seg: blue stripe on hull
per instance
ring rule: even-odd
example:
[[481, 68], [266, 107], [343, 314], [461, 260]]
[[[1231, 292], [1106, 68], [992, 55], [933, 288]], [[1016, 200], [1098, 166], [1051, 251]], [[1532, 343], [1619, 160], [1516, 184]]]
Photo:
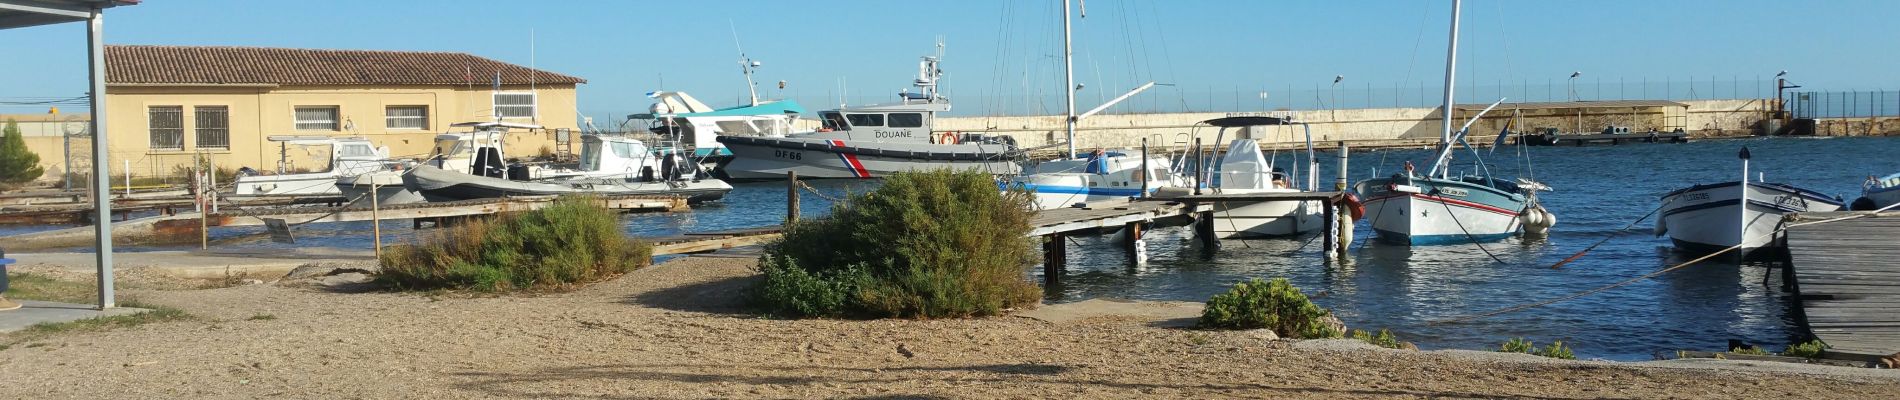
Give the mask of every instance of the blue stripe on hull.
[[[1119, 189], [1097, 188], [1062, 186], [1038, 185], [1020, 185], [1024, 190], [1032, 193], [1043, 194], [1079, 194], [1095, 196], [1138, 196], [1142, 194], [1141, 189]], [[1010, 190], [1010, 183], [999, 183], [999, 189]]]
[[1462, 234], [1448, 235], [1427, 235], [1413, 236], [1385, 230], [1375, 229], [1377, 240], [1391, 244], [1421, 246], [1460, 244], [1471, 243], [1475, 237], [1476, 242], [1493, 242], [1503, 240], [1514, 235], [1514, 233], [1504, 233], [1484, 235], [1466, 235]]

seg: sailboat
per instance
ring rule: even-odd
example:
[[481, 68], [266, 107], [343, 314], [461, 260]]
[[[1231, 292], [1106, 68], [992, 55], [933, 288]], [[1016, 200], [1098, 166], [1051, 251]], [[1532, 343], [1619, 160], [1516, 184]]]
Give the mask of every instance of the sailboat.
[[1457, 145], [1471, 146], [1464, 139], [1469, 126], [1504, 100], [1491, 104], [1454, 132], [1452, 125], [1459, 25], [1460, 0], [1453, 0], [1442, 113], [1442, 130], [1436, 157], [1428, 170], [1420, 175], [1408, 161], [1403, 172], [1388, 177], [1363, 180], [1354, 189], [1364, 200], [1366, 215], [1380, 241], [1402, 245], [1426, 245], [1487, 242], [1502, 240], [1517, 234], [1527, 221], [1554, 224], [1554, 219], [1535, 201], [1535, 191], [1549, 188], [1526, 180], [1511, 181], [1492, 177], [1476, 151], [1470, 152], [1477, 159], [1478, 175], [1451, 175], [1450, 159]]
[[1065, 84], [1063, 88], [1067, 105], [1065, 113], [1067, 150], [1065, 158], [1037, 164], [1031, 174], [1012, 176], [1001, 186], [1006, 190], [1022, 190], [1034, 195], [1038, 209], [1062, 208], [1090, 202], [1126, 199], [1151, 195], [1160, 188], [1183, 186], [1186, 180], [1173, 172], [1172, 164], [1166, 156], [1151, 156], [1145, 149], [1112, 151], [1099, 149], [1086, 156], [1078, 156], [1075, 145], [1075, 133], [1078, 122], [1154, 86], [1155, 82], [1149, 82], [1081, 114], [1076, 114], [1070, 14], [1070, 1], [1063, 0]]
[[[1314, 191], [1318, 184], [1317, 169], [1309, 126], [1279, 117], [1236, 116], [1208, 120], [1203, 123], [1221, 128], [1216, 141], [1224, 137], [1227, 129], [1240, 127], [1300, 125], [1304, 130], [1306, 140], [1304, 172], [1298, 163], [1291, 163], [1294, 171], [1290, 176], [1277, 161], [1263, 153], [1258, 142], [1252, 139], [1239, 139], [1232, 142], [1227, 151], [1215, 164], [1210, 190], [1216, 194], [1296, 193]], [[1220, 238], [1234, 238], [1293, 235], [1314, 231], [1322, 227], [1324, 205], [1318, 201], [1234, 201], [1216, 203], [1213, 215], [1216, 236]], [[1297, 184], [1290, 179], [1302, 172], [1306, 174]]]
[[1663, 209], [1655, 229], [1657, 236], [1668, 235], [1677, 248], [1696, 253], [1711, 253], [1739, 245], [1743, 256], [1751, 255], [1759, 250], [1781, 248], [1781, 237], [1774, 235], [1786, 214], [1801, 212], [1837, 211], [1844, 207], [1840, 199], [1784, 183], [1748, 182], [1749, 152], [1745, 146], [1738, 155], [1742, 162], [1742, 180], [1738, 181], [1692, 186], [1662, 195]]

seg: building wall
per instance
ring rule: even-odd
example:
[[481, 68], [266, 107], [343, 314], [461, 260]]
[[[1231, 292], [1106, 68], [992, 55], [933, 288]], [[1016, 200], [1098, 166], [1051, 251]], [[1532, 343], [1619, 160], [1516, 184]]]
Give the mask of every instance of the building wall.
[[[263, 171], [275, 171], [281, 148], [265, 138], [277, 135], [363, 136], [380, 146], [389, 146], [392, 156], [427, 156], [435, 135], [449, 131], [452, 123], [494, 121], [492, 86], [454, 86], [368, 87], [344, 86], [301, 87], [235, 86], [109, 86], [107, 107], [110, 154], [115, 175], [128, 164], [134, 177], [170, 175], [177, 168], [188, 167], [196, 154], [203, 153], [220, 169], [247, 166]], [[537, 132], [520, 132], [507, 138], [510, 156], [533, 155], [554, 147], [554, 129], [577, 129], [574, 86], [537, 87], [536, 118], [511, 118], [507, 121], [539, 123], [549, 130]], [[179, 106], [183, 108], [184, 147], [179, 150], [153, 150], [148, 110], [154, 106]], [[200, 148], [196, 135], [195, 108], [202, 106], [228, 106], [229, 147], [225, 149]], [[337, 106], [341, 126], [335, 130], [297, 130], [293, 109], [298, 106]], [[427, 129], [391, 129], [386, 127], [385, 106], [427, 106]], [[290, 162], [292, 169], [320, 170], [327, 167], [327, 149], [291, 149]], [[51, 163], [63, 163], [61, 157], [41, 155], [53, 176]], [[528, 92], [528, 86], [503, 86], [503, 92]]]
[[[1625, 126], [1636, 132], [1672, 130], [1678, 128], [1710, 135], [1747, 134], [1765, 115], [1765, 106], [1758, 100], [1703, 100], [1683, 101], [1688, 107], [1660, 107], [1633, 109], [1547, 110], [1524, 110], [1518, 131], [1553, 127], [1565, 132], [1596, 132], [1609, 125]], [[1337, 141], [1357, 142], [1361, 145], [1396, 146], [1434, 144], [1441, 131], [1441, 117], [1436, 108], [1384, 108], [1269, 112], [1265, 115], [1288, 116], [1311, 124], [1313, 140], [1326, 147]], [[1190, 143], [1192, 138], [1201, 138], [1204, 146], [1225, 146], [1213, 143], [1219, 129], [1195, 125], [1201, 121], [1226, 116], [1230, 113], [1100, 114], [1084, 120], [1078, 125], [1077, 148], [1133, 148], [1141, 145], [1141, 139], [1148, 138], [1150, 146], [1180, 147]], [[935, 130], [1013, 135], [1024, 148], [1060, 144], [1066, 134], [1062, 116], [1020, 116], [1016, 117], [946, 117], [935, 120]], [[1252, 138], [1267, 144], [1295, 145], [1306, 137], [1295, 127], [1257, 127], [1229, 132], [1227, 138]], [[1511, 117], [1510, 110], [1494, 110], [1470, 128], [1474, 135], [1494, 136]], [[1460, 112], [1458, 120], [1462, 121], [1473, 112]]]

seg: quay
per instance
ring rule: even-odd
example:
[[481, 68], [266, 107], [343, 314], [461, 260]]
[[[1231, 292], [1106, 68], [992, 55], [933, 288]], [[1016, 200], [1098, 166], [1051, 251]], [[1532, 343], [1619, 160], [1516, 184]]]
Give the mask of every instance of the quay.
[[1669, 132], [1649, 132], [1637, 133], [1624, 131], [1616, 132], [1607, 132], [1592, 134], [1560, 134], [1552, 132], [1539, 134], [1524, 134], [1516, 136], [1516, 140], [1521, 144], [1533, 146], [1559, 146], [1563, 145], [1582, 146], [1589, 144], [1599, 144], [1618, 145], [1628, 143], [1688, 143], [1689, 135], [1682, 131], [1678, 130]]
[[1900, 258], [1900, 223], [1900, 212], [1809, 212], [1788, 216], [1786, 223], [1822, 220], [1857, 215], [1866, 217], [1789, 228], [1785, 234], [1788, 248], [1788, 265], [1783, 275], [1799, 306], [1797, 320], [1817, 338], [1830, 346], [1824, 353], [1824, 357], [1873, 363], [1900, 352], [1900, 264], [1893, 261]]

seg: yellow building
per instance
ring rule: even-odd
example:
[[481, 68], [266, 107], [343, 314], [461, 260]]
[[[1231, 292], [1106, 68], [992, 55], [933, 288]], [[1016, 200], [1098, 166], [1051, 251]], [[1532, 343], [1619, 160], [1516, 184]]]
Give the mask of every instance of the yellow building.
[[[576, 130], [576, 88], [581, 78], [523, 67], [465, 53], [142, 45], [106, 47], [108, 133], [114, 176], [128, 164], [134, 177], [169, 175], [188, 165], [196, 154], [206, 155], [220, 168], [250, 167], [264, 171], [274, 170], [281, 148], [265, 138], [278, 135], [362, 137], [389, 148], [392, 156], [427, 156], [434, 136], [448, 131], [450, 123], [499, 120], [543, 125], [549, 129], [512, 135], [505, 144], [510, 156], [526, 156], [555, 151], [556, 130]], [[327, 169], [327, 149], [292, 150], [291, 168], [315, 170]], [[50, 178], [65, 170], [59, 154], [40, 153]]]

